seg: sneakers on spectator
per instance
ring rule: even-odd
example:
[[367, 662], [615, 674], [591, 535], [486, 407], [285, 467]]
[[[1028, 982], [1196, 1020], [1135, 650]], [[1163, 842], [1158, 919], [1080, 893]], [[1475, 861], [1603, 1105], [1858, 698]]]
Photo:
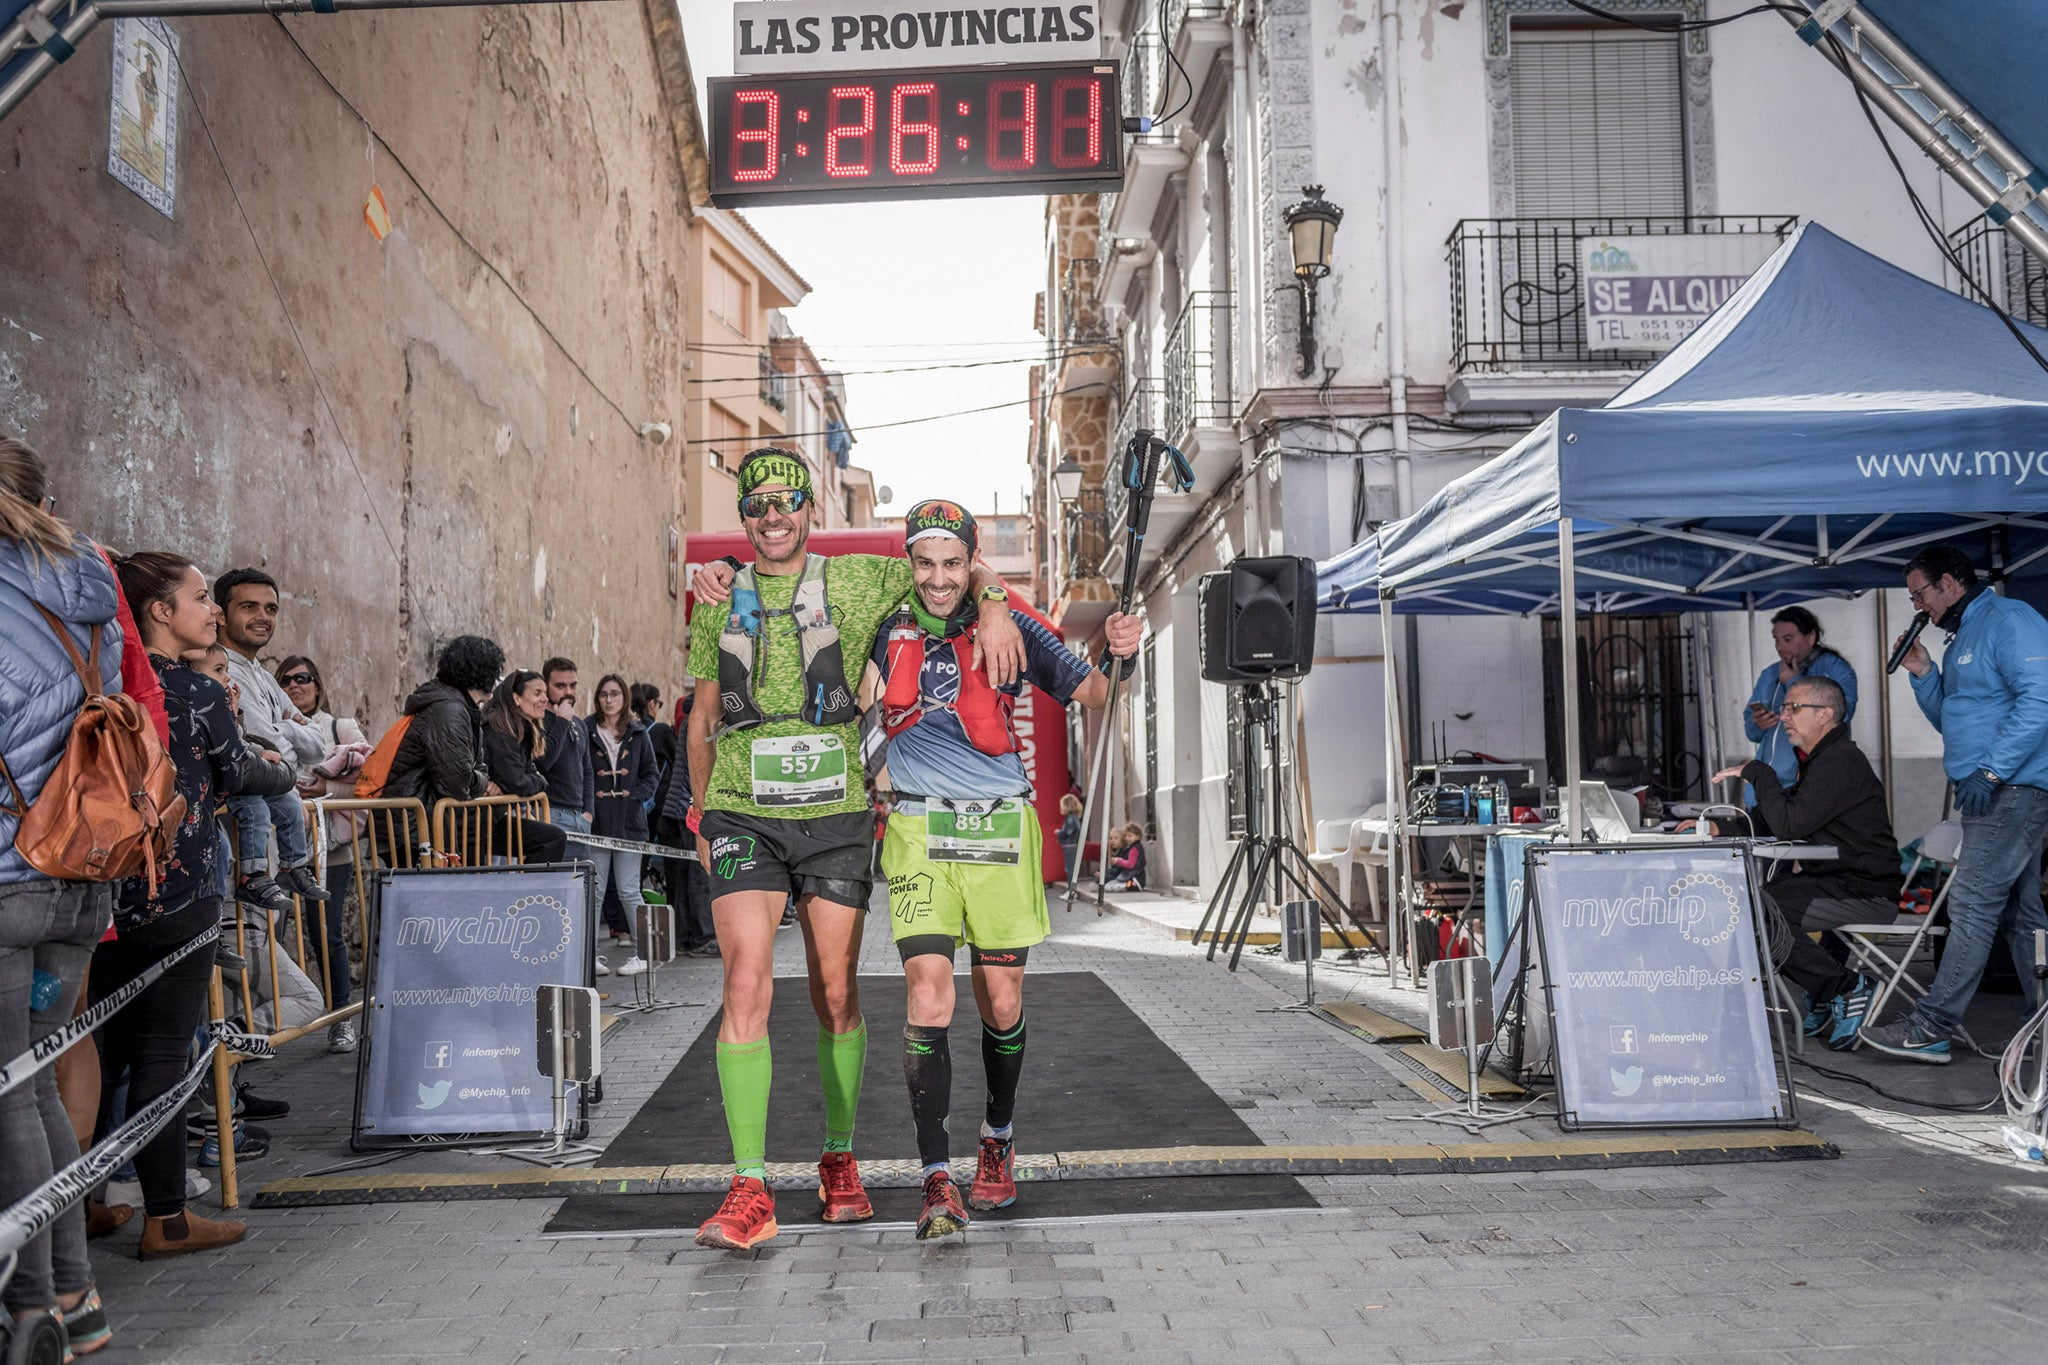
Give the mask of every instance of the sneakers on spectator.
[[236, 1100], [235, 1112], [238, 1117], [244, 1117], [254, 1120], [270, 1121], [287, 1117], [291, 1111], [290, 1102], [260, 1096], [254, 1093], [247, 1082], [238, 1082], [235, 1088]]
[[[107, 1206], [127, 1205], [140, 1210], [144, 1205], [144, 1195], [139, 1181], [115, 1181], [108, 1182], [105, 1192]], [[188, 1167], [186, 1174], [186, 1198], [195, 1200], [212, 1190], [211, 1180]]]
[[89, 1286], [78, 1303], [70, 1309], [59, 1309], [67, 1333], [69, 1349], [65, 1359], [94, 1353], [106, 1346], [112, 1337], [101, 1298], [96, 1288]]
[[286, 890], [270, 877], [259, 874], [244, 876], [236, 884], [236, 899], [242, 903], [275, 913], [281, 913], [291, 910], [291, 899]]
[[357, 1033], [354, 1019], [336, 1021], [328, 1030], [328, 1052], [333, 1053], [354, 1053], [358, 1045]]
[[1858, 975], [1851, 987], [1835, 997], [1831, 1004], [1832, 1025], [1827, 1037], [1827, 1045], [1831, 1050], [1846, 1051], [1854, 1048], [1858, 1031], [1867, 1015], [1872, 997], [1872, 984], [1867, 976]]
[[595, 966], [595, 975], [600, 977], [612, 975], [606, 957], [599, 955], [594, 958]]
[[649, 969], [647, 961], [636, 954], [630, 957], [617, 969], [616, 974], [623, 977], [630, 977], [646, 973]]
[[778, 927], [791, 927], [797, 924], [797, 910], [795, 900], [792, 898], [787, 902]]
[[1951, 1060], [1949, 1039], [1931, 1034], [1908, 1018], [1886, 1025], [1874, 1025], [1860, 1028], [1856, 1034], [1866, 1046], [1885, 1054], [1930, 1064], [1947, 1065]]
[[[271, 1144], [269, 1134], [261, 1129], [237, 1122], [234, 1126], [234, 1153], [237, 1163], [259, 1159], [268, 1154]], [[216, 1137], [209, 1136], [202, 1146], [198, 1165], [207, 1168], [217, 1168], [221, 1162], [221, 1151]]]
[[296, 894], [305, 901], [326, 902], [329, 898], [328, 892], [308, 864], [283, 870], [277, 881], [283, 890]]
[[1802, 1033], [1808, 1037], [1816, 1037], [1826, 1032], [1832, 1027], [1835, 1001], [1833, 997], [1827, 998], [1814, 997], [1811, 1002], [1810, 1007], [1802, 1022]]
[[701, 942], [684, 948], [684, 955], [693, 958], [716, 958], [721, 957], [719, 947], [715, 939], [708, 939]]

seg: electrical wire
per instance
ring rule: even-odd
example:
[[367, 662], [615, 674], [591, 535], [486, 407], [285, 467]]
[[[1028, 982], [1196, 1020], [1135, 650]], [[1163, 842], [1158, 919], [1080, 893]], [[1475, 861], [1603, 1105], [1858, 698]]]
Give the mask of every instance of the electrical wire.
[[[1858, 1085], [1894, 1102], [1936, 1111], [1967, 1114], [1984, 1112], [2000, 1102], [2001, 1095], [1995, 1094], [1979, 1104], [1956, 1104], [1916, 1099], [1898, 1094], [1863, 1077], [1819, 1065], [1796, 1055], [1791, 1060], [1801, 1066], [1831, 1080]], [[1840, 1099], [1825, 1092], [1818, 1092], [1831, 1099]]]
[[[934, 363], [862, 370], [824, 370], [816, 372], [818, 376], [832, 379], [929, 373], [955, 370], [1035, 363], [1053, 363], [1076, 355], [1092, 353], [1103, 348], [1086, 348], [1074, 351], [1053, 353], [1040, 352], [1031, 355], [1008, 358]], [[735, 375], [709, 378], [695, 378], [685, 381], [691, 385], [724, 383], [735, 384], [754, 384], [759, 381], [755, 375]], [[781, 371], [790, 378], [810, 377], [809, 372]]]
[[1718, 18], [1694, 21], [1674, 20], [1662, 22], [1634, 18], [1605, 10], [1583, 0], [1566, 0], [1573, 8], [1606, 20], [1658, 33], [1679, 34], [1709, 29], [1734, 22], [1756, 14], [1775, 11], [1797, 14], [1806, 19], [1812, 18], [1811, 12], [1800, 6], [1786, 3], [1763, 3], [1746, 10]]
[[[859, 430], [864, 434], [885, 429], [932, 422], [1026, 405], [1038, 400], [1030, 397], [983, 406], [887, 422], [865, 424]], [[825, 436], [831, 433], [823, 431], [764, 433], [764, 439], [775, 441]], [[1106, 389], [1100, 382], [1072, 386], [1052, 391], [1052, 396]], [[732, 437], [691, 438], [687, 445], [729, 445], [734, 443]]]
[[[1159, 0], [1155, 13], [1162, 50], [1173, 67], [1179, 71], [1184, 89], [1181, 103], [1173, 109], [1159, 116], [1154, 122], [1155, 127], [1165, 123], [1177, 116], [1186, 109], [1192, 97], [1193, 87], [1191, 77], [1173, 50], [1171, 36], [1166, 32], [1165, 15], [1165, 0]], [[1170, 81], [1168, 87], [1170, 93]]]

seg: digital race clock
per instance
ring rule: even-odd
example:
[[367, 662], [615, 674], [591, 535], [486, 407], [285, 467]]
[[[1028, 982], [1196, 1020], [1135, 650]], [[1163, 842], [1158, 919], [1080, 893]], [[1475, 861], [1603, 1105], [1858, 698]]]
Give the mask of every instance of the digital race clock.
[[987, 66], [878, 75], [714, 77], [708, 81], [711, 110], [711, 199], [716, 204], [824, 202], [836, 199], [923, 197], [1056, 192], [1118, 183], [1122, 170], [1121, 119], [1114, 64], [1093, 63], [1057, 66]]

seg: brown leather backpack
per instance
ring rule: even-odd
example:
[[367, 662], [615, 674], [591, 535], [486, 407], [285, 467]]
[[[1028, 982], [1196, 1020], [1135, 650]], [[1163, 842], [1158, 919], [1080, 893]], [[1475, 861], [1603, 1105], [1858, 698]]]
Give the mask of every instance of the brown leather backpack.
[[187, 804], [176, 788], [176, 772], [145, 709], [131, 696], [104, 694], [100, 664], [101, 626], [92, 626], [89, 659], [82, 658], [62, 622], [46, 608], [38, 607], [78, 672], [86, 694], [63, 753], [34, 803], [27, 803], [1, 757], [0, 772], [14, 798], [8, 812], [20, 820], [14, 846], [30, 866], [52, 878], [71, 881], [103, 882], [139, 875], [147, 876], [151, 896], [156, 892], [159, 867], [168, 859]]

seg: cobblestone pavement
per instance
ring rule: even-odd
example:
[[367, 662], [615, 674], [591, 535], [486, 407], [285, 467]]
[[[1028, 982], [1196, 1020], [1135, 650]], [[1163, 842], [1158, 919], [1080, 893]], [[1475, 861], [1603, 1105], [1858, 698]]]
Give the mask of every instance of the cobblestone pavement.
[[[250, 1238], [217, 1256], [138, 1264], [134, 1226], [95, 1246], [95, 1262], [117, 1337], [103, 1362], [377, 1361], [463, 1359], [472, 1362], [986, 1359], [1285, 1361], [1635, 1359], [2041, 1360], [2048, 1319], [2038, 1286], [2048, 1237], [2048, 1179], [1991, 1152], [1986, 1121], [1884, 1117], [1848, 1098], [1808, 1107], [1810, 1125], [1842, 1148], [1843, 1160], [1453, 1177], [1348, 1177], [1305, 1180], [1322, 1208], [1261, 1214], [1081, 1220], [976, 1228], [964, 1243], [920, 1248], [901, 1227], [791, 1231], [749, 1256], [701, 1252], [683, 1238], [553, 1239], [541, 1235], [554, 1201], [487, 1201], [248, 1211]], [[1301, 994], [1298, 972], [1261, 959], [1234, 976], [1141, 922], [1054, 910], [1056, 939], [1033, 954], [1033, 967], [1096, 971], [1269, 1143], [1433, 1142], [1457, 1135], [1406, 1118], [1425, 1106], [1404, 1063], [1317, 1020], [1280, 1009]], [[267, 1181], [344, 1162], [354, 1063], [305, 1044], [251, 1078], [295, 1104], [270, 1157], [244, 1167], [244, 1200]], [[709, 1006], [637, 1019], [606, 1044], [608, 1098], [597, 1135], [616, 1133], [703, 1026]], [[1382, 974], [1320, 970], [1320, 987], [1418, 1018], [1419, 996], [1385, 991]], [[689, 961], [664, 978], [670, 994], [700, 1003], [716, 1000], [717, 963]], [[1490, 1141], [1556, 1136], [1540, 1119], [1491, 1130]], [[866, 971], [895, 971], [894, 952], [877, 940], [863, 954]], [[800, 973], [800, 944], [785, 931], [778, 968]], [[1132, 1145], [1172, 1145], [1171, 1114]], [[480, 1161], [440, 1152], [417, 1160], [445, 1167]], [[874, 1065], [870, 1085], [894, 1084], [893, 1067]], [[806, 1007], [793, 980], [777, 1006]]]

